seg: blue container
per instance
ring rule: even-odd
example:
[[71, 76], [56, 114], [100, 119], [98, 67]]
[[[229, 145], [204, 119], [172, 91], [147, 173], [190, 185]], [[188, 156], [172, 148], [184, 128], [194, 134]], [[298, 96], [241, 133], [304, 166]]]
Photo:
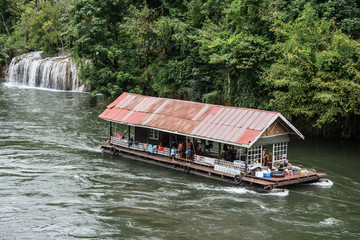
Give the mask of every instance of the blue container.
[[271, 173], [264, 173], [264, 178], [271, 178]]

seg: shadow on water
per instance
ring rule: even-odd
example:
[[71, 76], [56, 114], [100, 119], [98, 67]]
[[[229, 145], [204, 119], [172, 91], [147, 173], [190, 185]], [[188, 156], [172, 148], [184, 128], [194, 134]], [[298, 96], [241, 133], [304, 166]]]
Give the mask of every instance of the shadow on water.
[[[100, 96], [91, 98], [82, 93], [59, 92], [13, 87], [7, 87], [0, 82], [0, 239], [68, 239], [89, 238], [104, 239], [260, 239], [345, 239], [358, 239], [360, 235], [360, 207], [294, 193], [278, 194], [268, 194], [260, 193], [251, 188], [234, 186], [172, 170], [116, 157], [101, 153], [99, 145], [106, 141], [108, 123], [97, 118], [109, 102]], [[323, 141], [308, 139], [304, 141], [294, 141], [289, 145], [290, 158], [294, 164], [328, 173], [332, 181], [342, 183], [360, 189], [359, 180], [358, 143], [350, 142]], [[290, 189], [307, 193], [358, 202], [359, 194], [335, 185], [329, 187], [314, 185], [301, 185]]]

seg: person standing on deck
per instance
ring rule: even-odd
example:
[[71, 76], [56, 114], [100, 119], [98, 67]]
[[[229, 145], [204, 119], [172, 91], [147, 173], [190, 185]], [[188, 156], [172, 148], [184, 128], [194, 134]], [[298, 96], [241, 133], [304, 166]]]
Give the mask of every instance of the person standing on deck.
[[186, 144], [186, 159], [191, 159], [192, 151], [192, 142], [191, 144], [190, 139], [188, 139], [188, 142]]
[[266, 152], [266, 147], [264, 147], [262, 153], [263, 166], [267, 167], [268, 165], [268, 154]]
[[177, 151], [179, 155], [179, 158], [182, 158], [182, 153], [183, 145], [183, 141], [180, 141], [180, 143], [178, 145]]
[[173, 160], [175, 160], [176, 153], [177, 153], [175, 145], [173, 145], [171, 151], [171, 157], [169, 157]]
[[200, 146], [198, 142], [196, 141], [198, 140], [194, 140], [194, 146], [195, 154], [199, 154], [200, 150]]
[[204, 154], [205, 154], [206, 148], [205, 144], [205, 140], [201, 140], [200, 149], [201, 153]]

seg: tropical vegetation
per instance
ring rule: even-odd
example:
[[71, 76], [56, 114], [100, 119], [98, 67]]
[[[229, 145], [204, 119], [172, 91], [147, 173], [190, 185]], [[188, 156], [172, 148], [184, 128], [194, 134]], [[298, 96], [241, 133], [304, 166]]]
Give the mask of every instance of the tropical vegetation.
[[294, 122], [303, 131], [310, 135], [340, 137], [360, 137], [360, 3], [356, 0], [149, 0], [47, 0], [0, 0], [0, 62], [4, 63], [14, 55], [29, 51], [41, 50], [49, 56], [59, 52], [70, 52], [80, 68], [81, 79], [92, 86], [92, 94], [102, 94], [115, 97], [125, 91], [134, 93], [227, 105], [278, 111]]

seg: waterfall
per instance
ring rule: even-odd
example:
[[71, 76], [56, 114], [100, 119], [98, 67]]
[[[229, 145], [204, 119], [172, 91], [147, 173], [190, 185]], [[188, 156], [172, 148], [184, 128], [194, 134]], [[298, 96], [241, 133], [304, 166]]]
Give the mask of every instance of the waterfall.
[[87, 90], [87, 87], [80, 83], [80, 80], [77, 76], [77, 69], [75, 65], [68, 56], [64, 56], [45, 58], [44, 59], [42, 51], [28, 53], [14, 58], [13, 58], [10, 64], [7, 78], [7, 82], [11, 84], [51, 89], [82, 92]]

